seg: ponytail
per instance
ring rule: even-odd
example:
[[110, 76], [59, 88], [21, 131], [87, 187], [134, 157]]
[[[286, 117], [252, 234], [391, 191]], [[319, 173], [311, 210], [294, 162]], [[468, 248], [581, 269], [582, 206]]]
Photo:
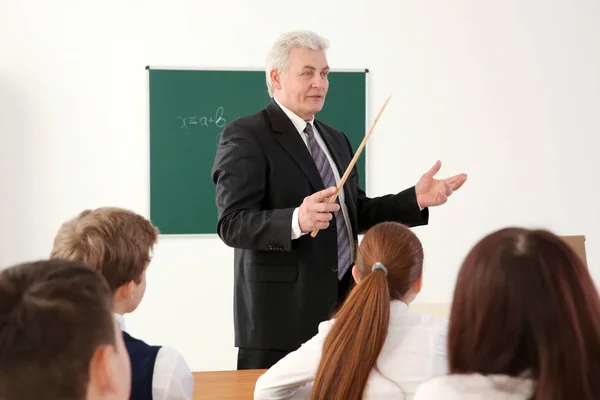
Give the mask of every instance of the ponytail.
[[336, 315], [333, 325], [325, 340], [320, 363], [315, 378], [311, 399], [316, 400], [338, 400], [357, 399], [361, 398], [369, 375], [377, 360], [380, 352], [386, 340], [390, 316], [390, 290], [388, 285], [387, 270], [380, 264], [376, 264], [373, 269], [352, 291]]

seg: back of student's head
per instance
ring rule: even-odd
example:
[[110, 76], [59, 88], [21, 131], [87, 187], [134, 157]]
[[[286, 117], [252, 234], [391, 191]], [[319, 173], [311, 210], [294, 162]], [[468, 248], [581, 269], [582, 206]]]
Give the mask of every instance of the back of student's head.
[[128, 357], [112, 315], [111, 293], [104, 279], [86, 266], [65, 261], [53, 260], [21, 264], [0, 271], [0, 399], [38, 400], [43, 399], [79, 400], [97, 398], [125, 399], [129, 397], [130, 383]]
[[391, 299], [410, 300], [420, 289], [423, 261], [423, 250], [419, 238], [407, 227], [397, 222], [385, 222], [376, 225], [366, 232], [357, 251], [356, 265], [353, 269], [353, 273], [359, 281], [335, 316], [335, 321], [324, 343], [321, 361], [317, 371], [313, 388], [312, 398], [317, 400], [356, 399], [361, 398], [370, 372], [374, 366], [385, 341], [389, 324]]
[[150, 221], [132, 211], [115, 207], [104, 207], [96, 209], [83, 211], [79, 215], [63, 224], [56, 235], [50, 257], [80, 262], [87, 265], [102, 274], [106, 279], [113, 293], [122, 286], [131, 282], [139, 284], [150, 261], [150, 254], [157, 240], [158, 232]]
[[450, 373], [480, 373], [485, 375], [498, 374], [514, 376], [529, 375], [537, 382], [536, 399], [550, 400], [567, 399], [587, 400], [600, 398], [600, 386], [597, 382], [600, 372], [600, 300], [587, 268], [573, 250], [559, 237], [547, 231], [516, 228], [506, 228], [490, 234], [477, 243], [467, 256], [460, 270], [456, 284], [449, 327], [448, 343]]

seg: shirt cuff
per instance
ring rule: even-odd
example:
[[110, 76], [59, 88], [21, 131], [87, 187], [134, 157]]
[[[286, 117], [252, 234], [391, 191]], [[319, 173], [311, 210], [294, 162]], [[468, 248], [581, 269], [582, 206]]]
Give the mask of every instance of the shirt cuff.
[[305, 234], [301, 232], [301, 230], [299, 224], [298, 213], [299, 215], [299, 207], [298, 207], [294, 210], [292, 218], [292, 222], [291, 239], [296, 239]]

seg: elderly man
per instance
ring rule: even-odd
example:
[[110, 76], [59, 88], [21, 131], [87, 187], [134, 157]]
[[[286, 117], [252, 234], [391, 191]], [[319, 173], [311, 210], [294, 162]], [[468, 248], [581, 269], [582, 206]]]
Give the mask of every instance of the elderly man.
[[[412, 187], [398, 193], [370, 199], [358, 185], [359, 177], [355, 167], [334, 204], [326, 202], [336, 191], [335, 187], [352, 159], [353, 151], [348, 138], [341, 132], [314, 118], [322, 108], [327, 94], [329, 66], [326, 59], [327, 41], [315, 33], [302, 31], [283, 34], [275, 42], [269, 54], [266, 70], [266, 82], [272, 100], [262, 111], [230, 122], [222, 132], [213, 168], [213, 180], [216, 185], [216, 201], [218, 208], [218, 234], [226, 245], [235, 248], [234, 285], [235, 344], [238, 349], [238, 369], [268, 368], [316, 334], [319, 322], [328, 319], [350, 289], [350, 267], [354, 260], [358, 235], [377, 223], [384, 221], [398, 221], [410, 226], [428, 224], [428, 207], [440, 205], [467, 180], [467, 175], [461, 174], [442, 180], [433, 179], [441, 165], [439, 161]], [[315, 238], [306, 234], [315, 229], [321, 230]]]

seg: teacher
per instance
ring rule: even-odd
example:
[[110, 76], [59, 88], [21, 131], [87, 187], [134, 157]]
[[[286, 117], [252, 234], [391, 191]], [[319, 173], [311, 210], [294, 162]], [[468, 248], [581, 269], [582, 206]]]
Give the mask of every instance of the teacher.
[[[442, 180], [433, 178], [442, 165], [439, 161], [413, 186], [399, 193], [369, 199], [359, 185], [358, 173], [355, 166], [334, 204], [325, 203], [336, 191], [335, 187], [353, 157], [353, 149], [345, 134], [313, 118], [323, 107], [328, 88], [327, 41], [315, 33], [302, 31], [283, 34], [277, 39], [269, 54], [266, 69], [266, 82], [272, 101], [260, 112], [231, 121], [222, 132], [214, 162], [212, 178], [216, 186], [216, 201], [218, 212], [217, 232], [225, 244], [234, 248], [234, 313], [235, 345], [238, 349], [237, 369], [267, 369], [316, 334], [319, 323], [328, 319], [350, 290], [352, 280], [350, 270], [354, 259], [358, 235], [381, 221], [397, 221], [412, 226], [428, 224], [428, 207], [440, 205], [467, 180], [467, 175], [461, 174]], [[314, 239], [308, 233], [315, 229], [321, 229]]]

